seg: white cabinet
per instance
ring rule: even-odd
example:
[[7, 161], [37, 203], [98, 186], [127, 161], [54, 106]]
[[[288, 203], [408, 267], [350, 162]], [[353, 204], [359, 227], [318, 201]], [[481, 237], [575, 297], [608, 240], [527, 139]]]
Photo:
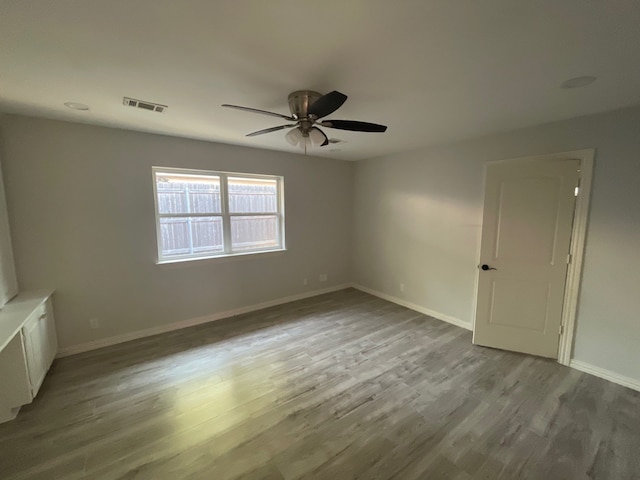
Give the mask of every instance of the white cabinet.
[[20, 293], [0, 311], [0, 386], [0, 423], [15, 418], [21, 406], [30, 402], [35, 398], [48, 370], [52, 363], [57, 351], [57, 340], [51, 300], [51, 292]]

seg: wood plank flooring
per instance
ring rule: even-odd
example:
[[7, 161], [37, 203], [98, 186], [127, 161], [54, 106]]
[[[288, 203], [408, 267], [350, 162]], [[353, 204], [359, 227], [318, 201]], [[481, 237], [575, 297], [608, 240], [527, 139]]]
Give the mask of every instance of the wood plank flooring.
[[25, 407], [14, 422], [0, 425], [0, 477], [4, 480], [38, 479], [103, 480], [128, 479], [245, 479], [456, 479], [640, 479], [640, 393], [542, 359], [473, 346], [469, 332], [355, 290], [349, 289], [225, 320], [57, 360], [34, 403]]

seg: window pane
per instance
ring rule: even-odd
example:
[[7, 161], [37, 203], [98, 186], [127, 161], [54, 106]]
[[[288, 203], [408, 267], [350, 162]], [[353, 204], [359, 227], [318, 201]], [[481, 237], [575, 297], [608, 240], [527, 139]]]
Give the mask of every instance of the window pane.
[[193, 253], [208, 253], [221, 252], [224, 250], [223, 243], [223, 226], [221, 217], [197, 217], [191, 219], [191, 223], [193, 243]]
[[177, 255], [181, 255], [190, 253], [189, 242], [188, 223], [188, 219], [184, 218], [160, 218], [161, 240], [161, 244], [162, 256]]
[[258, 179], [250, 178], [228, 177], [229, 204], [230, 213], [275, 213], [278, 211], [277, 198], [277, 181], [274, 179]]
[[156, 173], [156, 184], [158, 199], [158, 210], [160, 214], [210, 213], [221, 213], [220, 178], [216, 176], [166, 173]]
[[276, 215], [271, 215], [267, 216], [231, 216], [232, 251], [243, 251], [257, 249], [275, 248], [279, 246], [278, 229], [278, 219]]
[[221, 217], [188, 217], [177, 218], [165, 217], [160, 219], [161, 241], [161, 253], [162, 257], [167, 257], [181, 255], [215, 253], [220, 253], [224, 250], [223, 245], [222, 222]]

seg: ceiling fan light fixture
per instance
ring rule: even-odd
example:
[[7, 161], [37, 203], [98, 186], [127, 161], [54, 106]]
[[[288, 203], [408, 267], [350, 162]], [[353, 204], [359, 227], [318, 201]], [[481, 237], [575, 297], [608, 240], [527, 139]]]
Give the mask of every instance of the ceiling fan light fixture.
[[289, 144], [293, 146], [297, 146], [300, 145], [303, 140], [304, 137], [302, 133], [299, 128], [292, 128], [285, 136], [285, 138]]
[[315, 147], [322, 146], [325, 141], [325, 137], [320, 130], [316, 129], [311, 129], [309, 132], [309, 137], [311, 144]]

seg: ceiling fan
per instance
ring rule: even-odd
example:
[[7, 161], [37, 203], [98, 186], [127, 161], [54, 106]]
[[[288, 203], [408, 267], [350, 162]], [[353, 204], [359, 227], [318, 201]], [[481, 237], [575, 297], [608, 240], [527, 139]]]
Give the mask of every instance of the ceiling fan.
[[295, 146], [300, 146], [306, 149], [307, 143], [316, 146], [325, 146], [329, 144], [329, 139], [319, 126], [330, 128], [362, 132], [385, 132], [388, 126], [366, 122], [347, 120], [321, 120], [341, 107], [348, 97], [337, 91], [333, 91], [325, 95], [309, 90], [299, 90], [291, 93], [288, 97], [289, 108], [292, 115], [285, 115], [253, 108], [227, 104], [221, 106], [250, 112], [272, 116], [284, 119], [294, 123], [273, 127], [253, 132], [246, 135], [250, 137], [287, 129], [292, 129], [285, 135], [286, 141]]

